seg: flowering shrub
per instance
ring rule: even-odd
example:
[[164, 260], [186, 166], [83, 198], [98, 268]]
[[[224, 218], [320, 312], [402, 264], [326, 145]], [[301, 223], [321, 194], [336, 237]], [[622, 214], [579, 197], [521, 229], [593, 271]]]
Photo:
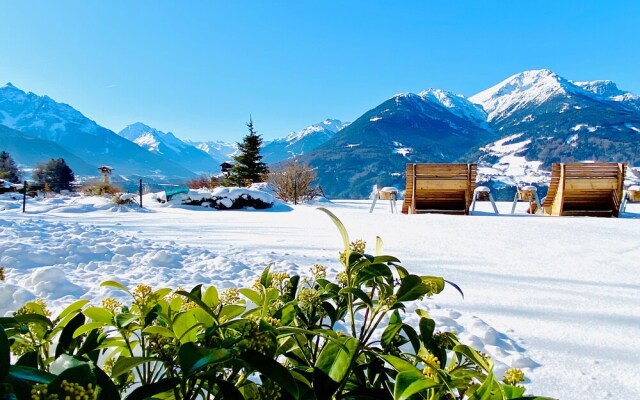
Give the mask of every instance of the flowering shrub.
[[[115, 281], [106, 281], [101, 284], [127, 293], [130, 301], [123, 302], [107, 297], [100, 306], [89, 305], [87, 299], [73, 303], [53, 320], [42, 301], [29, 302], [11, 318], [0, 318], [0, 399], [16, 395], [20, 398], [46, 399], [61, 398], [116, 399], [324, 399], [525, 399], [522, 370], [510, 369], [502, 380], [493, 375], [493, 362], [485, 355], [461, 343], [453, 332], [439, 332], [427, 311], [418, 309], [418, 326], [404, 324], [402, 316], [407, 306], [414, 302], [440, 293], [447, 284], [458, 287], [439, 277], [411, 275], [395, 257], [382, 254], [379, 238], [374, 256], [366, 253], [363, 240], [351, 243], [343, 226], [329, 211], [324, 210], [338, 226], [345, 245], [340, 257], [345, 268], [332, 280], [323, 265], [315, 264], [306, 277], [274, 271], [267, 267], [251, 288], [231, 288], [220, 292], [213, 286], [198, 285], [190, 290], [155, 289], [141, 284], [131, 290]], [[11, 364], [10, 351], [17, 362]]]

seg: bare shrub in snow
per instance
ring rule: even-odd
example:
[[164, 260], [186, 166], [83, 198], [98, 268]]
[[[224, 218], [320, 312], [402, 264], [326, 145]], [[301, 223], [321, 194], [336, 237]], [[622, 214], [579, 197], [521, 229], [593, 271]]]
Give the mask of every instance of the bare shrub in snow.
[[281, 169], [270, 173], [268, 179], [272, 186], [275, 197], [288, 202], [298, 201], [305, 202], [311, 200], [316, 197], [322, 195], [321, 189], [317, 186], [313, 185], [317, 178], [316, 171], [306, 164], [300, 163], [296, 160], [291, 160]]

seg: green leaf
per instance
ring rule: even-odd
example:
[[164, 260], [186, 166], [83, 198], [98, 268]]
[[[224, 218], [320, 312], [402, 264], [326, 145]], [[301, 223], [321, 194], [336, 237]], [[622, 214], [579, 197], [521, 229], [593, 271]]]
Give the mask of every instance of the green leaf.
[[425, 346], [432, 340], [436, 325], [434, 320], [427, 318], [422, 317], [419, 321], [420, 338]]
[[86, 323], [77, 329], [75, 331], [73, 334], [73, 338], [76, 338], [87, 332], [106, 326], [106, 324], [102, 322], [89, 322], [91, 323]]
[[344, 250], [346, 255], [345, 259], [349, 261], [350, 255], [350, 242], [348, 234], [346, 229], [342, 223], [332, 212], [325, 208], [319, 208], [317, 209], [327, 214], [331, 219], [334, 223], [338, 229], [342, 237]]
[[288, 369], [283, 366], [271, 358], [266, 356], [263, 354], [254, 350], [247, 350], [240, 356], [252, 367], [268, 378], [272, 380], [289, 393], [293, 397], [297, 399], [299, 396], [299, 390], [296, 381], [291, 374]]
[[42, 315], [38, 314], [23, 314], [14, 316], [15, 320], [21, 323], [33, 323], [41, 326], [47, 328], [53, 327], [53, 322], [48, 318]]
[[131, 294], [128, 288], [116, 281], [110, 280], [106, 281], [105, 281], [100, 284], [101, 287], [110, 287], [118, 289], [126, 292], [130, 294]]
[[112, 324], [114, 321], [114, 317], [112, 313], [105, 309], [101, 307], [88, 307], [82, 311], [83, 314], [95, 322], [101, 322], [107, 324]]
[[357, 282], [358, 284], [379, 277], [383, 277], [389, 283], [391, 283], [393, 279], [393, 275], [391, 270], [386, 264], [382, 263], [375, 263], [366, 266], [359, 271], [358, 270]]
[[452, 350], [456, 353], [462, 354], [464, 356], [475, 364], [482, 368], [485, 372], [490, 373], [493, 369], [493, 363], [490, 359], [486, 360], [474, 349], [466, 345], [459, 344], [455, 346]]
[[359, 345], [359, 341], [352, 337], [341, 337], [326, 344], [318, 357], [313, 373], [314, 390], [318, 399], [322, 399], [329, 398], [334, 395], [343, 381], [351, 373], [352, 364], [357, 352]]
[[218, 292], [215, 286], [209, 286], [205, 291], [203, 295], [202, 299], [205, 304], [211, 308], [213, 308], [217, 306], [219, 302], [219, 297]]
[[154, 361], [158, 361], [157, 359], [150, 357], [140, 357], [135, 356], [131, 357], [119, 357], [115, 364], [113, 366], [111, 373], [111, 377], [115, 378], [123, 374], [128, 373], [132, 369], [142, 364]]
[[183, 371], [185, 377], [189, 377], [205, 367], [211, 365], [219, 364], [227, 361], [233, 358], [232, 354], [229, 350], [220, 348], [218, 349], [209, 349], [201, 347], [193, 343], [186, 343], [179, 348], [179, 355], [180, 365]]
[[161, 299], [162, 299], [173, 291], [173, 289], [169, 288], [160, 288], [153, 292], [151, 296], [152, 298]]
[[437, 289], [432, 293], [440, 293], [445, 287], [445, 281], [444, 279], [440, 277], [430, 276], [421, 276], [423, 282], [433, 287], [434, 285]]
[[382, 359], [390, 364], [395, 370], [399, 372], [408, 371], [415, 371], [420, 372], [415, 365], [399, 357], [391, 355], [379, 355]]
[[411, 301], [416, 300], [420, 298], [430, 292], [432, 288], [424, 283], [421, 277], [414, 275], [408, 275], [401, 279], [400, 287], [396, 294], [398, 302], [407, 301]]
[[[56, 358], [64, 353], [72, 353], [71, 349], [74, 341], [73, 335], [76, 330], [84, 324], [85, 320], [85, 316], [79, 312], [68, 322], [62, 331], [59, 337], [59, 341], [56, 347], [55, 356]], [[78, 343], [75, 344], [77, 347]]]
[[394, 400], [404, 400], [409, 398], [415, 394], [425, 390], [437, 387], [439, 384], [427, 377], [419, 371], [405, 371], [397, 373], [394, 390]]
[[503, 386], [502, 384], [502, 389], [505, 393], [506, 399], [509, 399], [522, 398], [523, 394], [524, 394], [526, 389], [522, 386], [517, 386], [504, 384]]
[[219, 389], [219, 393], [216, 399], [220, 398], [226, 400], [245, 400], [245, 398], [242, 394], [234, 384], [229, 382], [222, 379], [217, 379], [216, 383]]
[[115, 316], [115, 322], [117, 327], [120, 328], [126, 328], [130, 325], [137, 320], [138, 317], [136, 315], [128, 313], [122, 313]]
[[260, 282], [265, 288], [268, 288], [271, 284], [271, 278], [272, 276], [270, 272], [270, 269], [273, 264], [269, 264], [263, 271], [261, 275]]
[[373, 308], [373, 303], [370, 297], [362, 290], [358, 288], [350, 287], [345, 288], [341, 289], [339, 293], [344, 294], [344, 293], [351, 294], [355, 296], [363, 302], [370, 308]]
[[9, 341], [3, 326], [0, 324], [0, 382], [5, 382], [7, 376], [9, 372], [10, 364], [10, 346]]
[[464, 294], [461, 288], [456, 284], [448, 280], [444, 280], [446, 283], [452, 286], [461, 294], [462, 298], [464, 298]]
[[396, 263], [400, 263], [399, 259], [393, 256], [385, 255], [376, 255], [373, 260], [372, 263], [390, 263], [388, 262]]
[[207, 305], [197, 296], [192, 293], [180, 290], [181, 291], [176, 291], [176, 294], [186, 297], [190, 300], [197, 304], [199, 306], [209, 314], [216, 320], [218, 319], [217, 316], [211, 308]]
[[228, 305], [223, 306], [220, 312], [219, 316], [220, 318], [225, 317], [229, 320], [234, 318], [242, 314], [246, 308], [243, 306], [232, 304]]
[[262, 296], [257, 291], [247, 288], [242, 288], [238, 290], [240, 291], [239, 292], [246, 297], [253, 303], [258, 307], [262, 306], [263, 300], [262, 301]]
[[376, 257], [381, 255], [382, 253], [383, 246], [383, 242], [381, 238], [378, 236], [376, 236], [376, 254], [375, 252]]
[[124, 400], [144, 400], [148, 399], [155, 398], [154, 396], [167, 392], [172, 392], [173, 394], [173, 389], [180, 384], [180, 380], [177, 378], [168, 378], [152, 383], [148, 384], [138, 387], [129, 394]]
[[402, 323], [397, 323], [395, 324], [389, 324], [384, 331], [382, 335], [381, 342], [382, 346], [385, 348], [389, 347], [392, 343], [396, 335], [402, 328], [404, 324]]
[[92, 369], [92, 364], [83, 362], [79, 365], [66, 369], [59, 374], [55, 379], [48, 384], [48, 389], [49, 393], [58, 395], [58, 398], [65, 398], [66, 394], [62, 386], [62, 382], [65, 380], [70, 383], [76, 383], [86, 387], [90, 382], [95, 388], [97, 381], [96, 377]]
[[148, 326], [141, 331], [145, 334], [158, 335], [169, 338], [175, 338], [175, 335], [173, 331], [165, 327], [159, 326]]
[[27, 381], [31, 382], [44, 384], [48, 384], [56, 378], [56, 375], [34, 368], [25, 366], [14, 365], [10, 367], [8, 376], [12, 379]]
[[56, 321], [59, 321], [66, 317], [66, 316], [70, 314], [78, 311], [88, 303], [89, 303], [89, 300], [85, 299], [81, 299], [73, 303], [65, 308], [59, 315], [56, 319]]
[[173, 322], [173, 330], [176, 336], [182, 342], [180, 343], [195, 342], [197, 339], [197, 330], [202, 324], [199, 323], [193, 312], [185, 312], [177, 315]]
[[496, 396], [499, 391], [498, 383], [495, 381], [494, 376], [492, 371], [490, 371], [481, 386], [476, 389], [469, 397], [469, 400], [492, 400], [497, 397], [501, 399], [501, 396]]

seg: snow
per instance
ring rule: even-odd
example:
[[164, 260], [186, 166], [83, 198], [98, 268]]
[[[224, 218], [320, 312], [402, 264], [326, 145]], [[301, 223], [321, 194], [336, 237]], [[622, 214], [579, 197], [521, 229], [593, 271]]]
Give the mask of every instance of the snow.
[[[479, 202], [474, 217], [390, 214], [385, 201], [379, 201], [373, 213], [369, 214], [370, 201], [323, 201], [347, 226], [352, 240], [360, 238], [372, 246], [378, 234], [384, 241], [386, 253], [399, 257], [407, 269], [420, 274], [439, 275], [460, 285], [465, 293], [464, 299], [451, 288], [420, 306], [428, 308], [441, 329], [456, 330], [463, 341], [495, 357], [498, 375], [511, 366], [525, 369], [529, 392], [565, 399], [636, 398], [640, 384], [636, 377], [640, 348], [632, 343], [640, 334], [640, 280], [637, 270], [640, 204], [630, 204], [621, 218], [546, 217], [525, 215], [526, 203], [519, 203], [515, 215], [509, 215], [511, 203], [498, 203], [500, 215], [492, 215], [489, 202]], [[0, 196], [0, 232], [0, 265], [5, 267], [6, 282], [0, 282], [0, 315], [8, 314], [30, 299], [43, 297], [55, 312], [78, 298], [98, 299], [117, 294], [97, 285], [102, 280], [115, 279], [130, 287], [142, 282], [157, 287], [188, 288], [201, 282], [223, 288], [250, 284], [267, 264], [274, 263], [273, 269], [290, 273], [304, 273], [316, 262], [326, 266], [331, 277], [340, 270], [337, 260], [341, 237], [329, 219], [312, 205], [294, 206], [278, 203], [271, 210], [222, 211], [154, 202], [147, 194], [144, 208], [115, 206], [111, 201], [98, 197], [68, 196], [28, 200], [26, 214], [20, 213], [20, 200], [5, 194]], [[418, 321], [410, 309], [405, 317], [410, 324]]]
[[289, 143], [294, 143], [310, 135], [320, 132], [329, 133], [333, 134], [339, 131], [350, 124], [350, 122], [343, 122], [339, 120], [333, 119], [326, 119], [319, 123], [312, 125], [301, 130], [297, 132], [292, 132], [283, 140]]
[[600, 128], [600, 126], [596, 126], [594, 127], [587, 124], [578, 124], [571, 128], [571, 131], [577, 132], [578, 131], [585, 129], [589, 132], [592, 133], [596, 131], [596, 130]]
[[625, 126], [626, 127], [629, 129], [630, 129], [636, 132], [640, 132], [640, 128], [638, 128], [629, 123], [626, 123]]
[[486, 123], [487, 115], [483, 108], [471, 102], [462, 95], [438, 89], [429, 89], [419, 93], [419, 95], [423, 100], [435, 103], [445, 108], [450, 112], [462, 118], [473, 122], [477, 124], [481, 124]]
[[538, 70], [526, 71], [512, 76], [492, 87], [474, 95], [469, 98], [471, 102], [481, 105], [488, 114], [488, 120], [504, 119], [519, 109], [527, 105], [532, 104], [538, 105], [543, 103], [550, 98], [563, 93], [567, 93], [570, 89], [571, 83], [567, 81], [551, 71], [544, 69]]
[[370, 118], [370, 122], [375, 122], [383, 119], [381, 118], [383, 117], [379, 117], [378, 116]]

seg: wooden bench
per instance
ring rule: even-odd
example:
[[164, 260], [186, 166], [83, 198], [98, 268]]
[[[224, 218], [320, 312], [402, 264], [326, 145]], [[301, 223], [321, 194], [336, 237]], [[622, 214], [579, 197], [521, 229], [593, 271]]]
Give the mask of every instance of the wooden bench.
[[439, 213], [468, 215], [473, 196], [477, 171], [477, 164], [407, 164], [406, 171], [406, 191], [402, 209], [402, 213], [408, 214], [425, 213]]
[[543, 214], [557, 216], [595, 216], [618, 217], [623, 196], [623, 186], [626, 164], [620, 163], [601, 163], [553, 163], [552, 168], [551, 179], [548, 193], [542, 204]]

